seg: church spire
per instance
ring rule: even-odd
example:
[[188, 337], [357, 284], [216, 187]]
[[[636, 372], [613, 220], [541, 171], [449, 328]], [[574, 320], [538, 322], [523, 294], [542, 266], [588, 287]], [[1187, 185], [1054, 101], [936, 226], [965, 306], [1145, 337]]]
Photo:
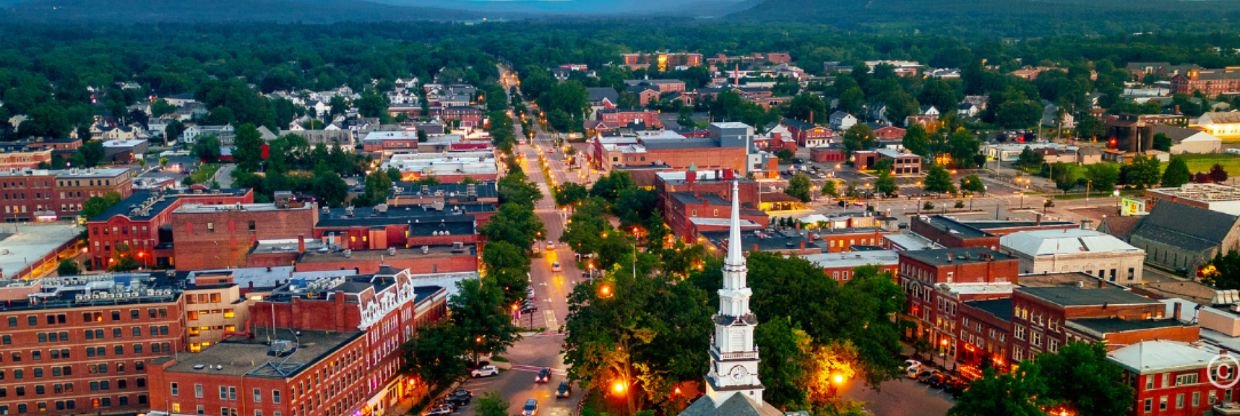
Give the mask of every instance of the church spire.
[[730, 227], [727, 256], [725, 260], [725, 268], [744, 268], [746, 261], [743, 255], [743, 243], [741, 237], [739, 198], [739, 180], [734, 180], [732, 186], [732, 201]]

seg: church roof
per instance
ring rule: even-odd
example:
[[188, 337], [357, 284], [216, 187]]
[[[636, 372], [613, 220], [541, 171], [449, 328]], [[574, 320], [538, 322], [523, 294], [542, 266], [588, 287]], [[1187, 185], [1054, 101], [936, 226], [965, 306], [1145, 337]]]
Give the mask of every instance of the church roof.
[[702, 396], [682, 412], [679, 416], [782, 416], [783, 412], [769, 404], [759, 405], [747, 397], [741, 394], [734, 394], [716, 408], [710, 396]]

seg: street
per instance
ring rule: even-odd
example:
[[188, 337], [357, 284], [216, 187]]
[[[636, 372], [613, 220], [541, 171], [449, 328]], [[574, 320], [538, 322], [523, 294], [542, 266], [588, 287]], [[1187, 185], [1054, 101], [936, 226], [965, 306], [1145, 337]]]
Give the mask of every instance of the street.
[[844, 391], [844, 396], [850, 399], [866, 402], [865, 408], [877, 416], [902, 416], [906, 415], [935, 416], [945, 415], [954, 404], [947, 393], [911, 379], [901, 377], [880, 384], [880, 390], [874, 390], [862, 384], [851, 385]]
[[[509, 404], [509, 414], [520, 414], [525, 401], [531, 398], [538, 400], [538, 415], [563, 416], [573, 414], [585, 392], [573, 385], [572, 398], [556, 400], [554, 392], [560, 383], [566, 379], [566, 370], [561, 352], [564, 335], [559, 332], [568, 313], [567, 298], [577, 283], [583, 280], [581, 271], [576, 265], [574, 253], [558, 240], [564, 229], [565, 222], [561, 212], [555, 205], [550, 188], [551, 184], [543, 174], [538, 162], [539, 156], [536, 146], [522, 144], [514, 148], [514, 154], [523, 157], [521, 168], [542, 194], [542, 198], [535, 202], [535, 212], [543, 223], [546, 232], [535, 245], [530, 274], [530, 285], [534, 290], [538, 311], [514, 317], [515, 322], [526, 331], [523, 338], [502, 355], [511, 363], [511, 369], [504, 371], [497, 377], [469, 380], [460, 387], [473, 391], [475, 399], [488, 392], [498, 392]], [[547, 384], [534, 383], [535, 374], [544, 367], [552, 369], [552, 378]], [[551, 161], [550, 169], [559, 181], [566, 177], [563, 164]], [[542, 148], [550, 148], [550, 138], [539, 131], [535, 143], [543, 142]], [[517, 137], [524, 137], [519, 120], [513, 119]], [[463, 414], [473, 415], [473, 405], [463, 408]], [[552, 271], [552, 264], [559, 262], [562, 271]], [[555, 242], [554, 248], [547, 249], [547, 241]]]

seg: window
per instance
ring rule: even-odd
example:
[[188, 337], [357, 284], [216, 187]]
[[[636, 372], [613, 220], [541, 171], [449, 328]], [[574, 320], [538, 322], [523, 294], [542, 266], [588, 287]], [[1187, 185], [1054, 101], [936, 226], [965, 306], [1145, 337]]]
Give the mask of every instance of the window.
[[206, 224], [206, 228], [209, 233], [214, 233], [215, 229], [214, 223], [213, 222], [209, 222]]
[[272, 390], [272, 402], [275, 404], [280, 404], [281, 402], [281, 394], [280, 390]]
[[1159, 405], [1159, 411], [1163, 411], [1167, 410], [1168, 406], [1168, 397], [1166, 396], [1161, 396], [1159, 400], [1160, 400]]
[[260, 389], [256, 388], [254, 389], [253, 390], [253, 399], [254, 403], [261, 403], [262, 401], [262, 393]]
[[12, 341], [11, 336], [6, 334], [7, 335], [4, 335], [0, 336], [0, 344], [6, 345], [10, 345]]
[[38, 325], [38, 321], [37, 317], [32, 315], [27, 317], [28, 322], [28, 326], [33, 327], [34, 327]]
[[250, 232], [256, 231], [256, 222], [253, 220], [249, 220], [248, 223], [248, 231], [252, 231]]
[[7, 321], [8, 323], [8, 327], [12, 328], [17, 326], [18, 322], [18, 321], [16, 317], [8, 317]]
[[1185, 398], [1183, 393], [1180, 393], [1176, 395], [1176, 409], [1182, 409], [1184, 406], [1185, 401], [1184, 400]]
[[178, 396], [179, 394], [179, 387], [177, 383], [174, 382], [170, 384], [170, 395], [173, 396]]
[[112, 321], [118, 321], [122, 318], [121, 317], [120, 311], [111, 311], [111, 317]]
[[1176, 376], [1175, 386], [1194, 384], [1198, 384], [1198, 374], [1193, 373], [1191, 374], [1184, 374]]
[[1191, 404], [1193, 408], [1201, 406], [1200, 405], [1200, 391], [1195, 391], [1192, 395], [1192, 400]]
[[1154, 376], [1152, 375], [1146, 375], [1145, 378], [1145, 389], [1148, 390], [1153, 389], [1154, 385]]
[[195, 384], [194, 387], [194, 397], [197, 398], [203, 398], [203, 386], [200, 384]]

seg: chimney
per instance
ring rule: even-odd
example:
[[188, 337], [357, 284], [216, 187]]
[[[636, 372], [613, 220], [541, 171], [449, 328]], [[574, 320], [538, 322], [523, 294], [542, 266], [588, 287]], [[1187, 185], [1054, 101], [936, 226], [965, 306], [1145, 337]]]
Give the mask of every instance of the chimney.
[[813, 127], [814, 123], [814, 113], [812, 110], [809, 115], [809, 123], [811, 128]]
[[1180, 321], [1182, 317], [1182, 303], [1178, 302], [1173, 303], [1173, 316], [1176, 321]]
[[740, 88], [739, 78], [739, 64], [735, 64], [734, 79], [735, 86], [736, 88]]
[[300, 254], [305, 252], [305, 239], [304, 235], [298, 235], [298, 253]]

